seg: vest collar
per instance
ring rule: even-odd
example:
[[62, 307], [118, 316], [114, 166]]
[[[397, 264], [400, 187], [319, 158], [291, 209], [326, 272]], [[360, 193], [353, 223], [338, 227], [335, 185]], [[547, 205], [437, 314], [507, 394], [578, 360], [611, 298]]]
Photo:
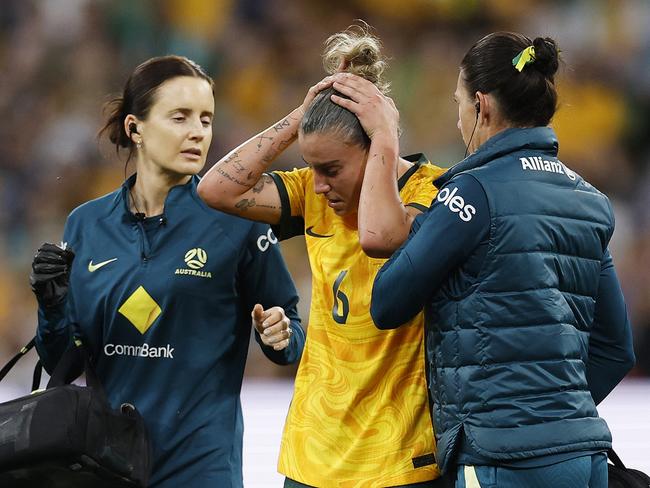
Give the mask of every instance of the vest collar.
[[478, 148], [479, 149], [451, 168], [434, 182], [435, 186], [440, 188], [459, 173], [480, 167], [495, 159], [510, 153], [524, 149], [542, 151], [556, 156], [558, 151], [558, 140], [553, 130], [549, 127], [535, 127], [531, 128], [509, 128], [495, 135]]

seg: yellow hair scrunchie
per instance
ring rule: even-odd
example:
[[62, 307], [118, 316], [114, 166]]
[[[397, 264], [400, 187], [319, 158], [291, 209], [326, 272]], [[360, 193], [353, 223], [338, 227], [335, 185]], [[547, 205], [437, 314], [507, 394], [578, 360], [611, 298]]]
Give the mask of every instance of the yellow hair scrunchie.
[[535, 61], [535, 55], [534, 46], [529, 46], [521, 51], [519, 54], [512, 59], [512, 64], [520, 73], [525, 66]]

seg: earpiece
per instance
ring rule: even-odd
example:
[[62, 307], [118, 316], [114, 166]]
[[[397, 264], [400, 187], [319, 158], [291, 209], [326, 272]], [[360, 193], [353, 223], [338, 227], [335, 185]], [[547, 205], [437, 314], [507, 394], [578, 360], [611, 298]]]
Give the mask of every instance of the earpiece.
[[473, 138], [476, 128], [477, 128], [480, 111], [480, 101], [477, 100], [475, 103], [476, 117], [473, 129], [470, 137], [468, 142], [467, 142], [465, 154], [463, 159], [467, 157], [469, 149], [469, 147]]
[[130, 123], [128, 126], [129, 132], [132, 133], [138, 134], [137, 125], [134, 123]]

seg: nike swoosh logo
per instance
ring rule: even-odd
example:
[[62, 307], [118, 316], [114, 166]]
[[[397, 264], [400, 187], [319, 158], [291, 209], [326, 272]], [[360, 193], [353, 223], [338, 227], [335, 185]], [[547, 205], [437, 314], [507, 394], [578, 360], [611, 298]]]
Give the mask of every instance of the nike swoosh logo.
[[326, 238], [333, 237], [333, 235], [324, 235], [313, 232], [313, 230], [312, 230], [314, 226], [309, 226], [305, 231], [306, 234], [313, 237], [320, 238]]
[[92, 273], [96, 271], [102, 267], [108, 264], [117, 260], [117, 258], [113, 258], [96, 264], [93, 264], [92, 260], [89, 262], [88, 267], [88, 271]]

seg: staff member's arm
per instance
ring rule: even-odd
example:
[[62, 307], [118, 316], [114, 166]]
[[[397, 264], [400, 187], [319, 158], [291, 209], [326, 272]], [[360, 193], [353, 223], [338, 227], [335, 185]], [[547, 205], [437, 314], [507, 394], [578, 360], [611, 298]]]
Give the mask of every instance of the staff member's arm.
[[255, 337], [263, 352], [271, 361], [283, 365], [299, 362], [304, 347], [305, 335], [297, 310], [298, 296], [292, 279], [287, 269], [279, 249], [276, 238], [267, 225], [257, 223], [253, 225], [240, 267], [240, 292], [243, 296], [245, 305], [251, 314]]
[[406, 242], [381, 268], [374, 281], [371, 303], [371, 315], [377, 327], [381, 329], [395, 328], [407, 322], [419, 313], [450, 272], [464, 263], [476, 248], [489, 234], [489, 214], [487, 200], [484, 190], [474, 178], [468, 175], [459, 175], [441, 189], [429, 210], [416, 218], [412, 227], [411, 234]]
[[607, 250], [601, 264], [601, 271], [594, 320], [590, 333], [589, 346], [589, 357], [587, 367], [587, 379], [589, 388], [596, 404], [600, 403], [614, 388], [630, 370], [634, 366], [635, 360], [632, 341], [632, 330], [623, 295], [609, 250]]

